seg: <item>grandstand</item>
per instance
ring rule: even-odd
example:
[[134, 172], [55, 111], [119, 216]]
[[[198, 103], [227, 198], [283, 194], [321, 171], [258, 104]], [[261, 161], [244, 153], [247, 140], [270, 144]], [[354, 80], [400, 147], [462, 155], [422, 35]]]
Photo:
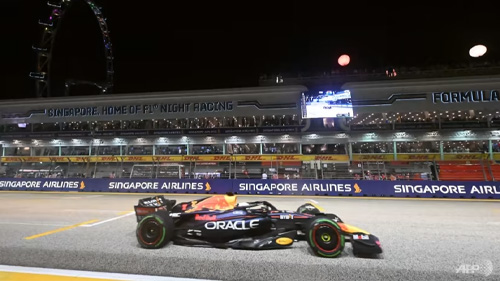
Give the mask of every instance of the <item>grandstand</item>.
[[[212, 90], [103, 95], [92, 97], [64, 97], [5, 101], [0, 104], [1, 175], [9, 177], [69, 177], [196, 178], [259, 178], [265, 173], [276, 178], [301, 178], [407, 180], [498, 180], [500, 155], [500, 76], [496, 65], [487, 65], [474, 68], [412, 71], [396, 68], [393, 76], [382, 73], [335, 73], [319, 77], [270, 79], [273, 83], [262, 87]], [[348, 108], [353, 112], [339, 112], [339, 108]], [[309, 98], [320, 96], [324, 99], [318, 108], [319, 99]]]

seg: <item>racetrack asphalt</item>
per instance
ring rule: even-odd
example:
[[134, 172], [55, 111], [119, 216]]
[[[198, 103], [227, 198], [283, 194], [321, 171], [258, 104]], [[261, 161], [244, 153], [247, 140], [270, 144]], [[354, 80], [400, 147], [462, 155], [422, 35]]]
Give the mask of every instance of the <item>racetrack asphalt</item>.
[[[280, 209], [294, 210], [309, 199], [316, 201], [329, 212], [335, 213], [348, 223], [369, 231], [380, 238], [384, 252], [379, 258], [364, 258], [354, 257], [349, 242], [340, 258], [331, 259], [321, 258], [310, 253], [306, 242], [296, 242], [290, 249], [259, 251], [230, 250], [180, 246], [170, 244], [159, 250], [147, 250], [139, 247], [135, 235], [136, 219], [131, 212], [138, 199], [149, 196], [148, 194], [132, 194], [0, 192], [0, 264], [9, 265], [167, 276], [221, 280], [465, 280], [500, 280], [500, 202], [403, 199], [364, 199], [321, 197], [239, 196], [238, 201], [268, 200]], [[175, 199], [179, 202], [200, 198], [205, 195], [166, 195], [167, 198]], [[47, 234], [30, 240], [24, 239], [38, 234]]]

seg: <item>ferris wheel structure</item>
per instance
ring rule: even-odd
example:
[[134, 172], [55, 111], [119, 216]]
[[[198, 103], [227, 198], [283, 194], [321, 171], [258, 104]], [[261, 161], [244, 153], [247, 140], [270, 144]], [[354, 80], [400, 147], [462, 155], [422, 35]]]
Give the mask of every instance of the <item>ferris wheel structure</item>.
[[30, 72], [29, 76], [36, 81], [36, 97], [47, 97], [54, 96], [51, 78], [53, 52], [57, 33], [60, 29], [61, 23], [68, 9], [77, 1], [83, 1], [91, 10], [99, 26], [102, 37], [102, 46], [104, 49], [106, 70], [106, 77], [104, 81], [90, 81], [70, 79], [66, 79], [64, 95], [68, 95], [72, 87], [79, 85], [89, 85], [98, 88], [101, 94], [111, 93], [113, 86], [113, 78], [114, 74], [112, 46], [109, 29], [100, 7], [91, 0], [49, 0], [46, 4], [49, 11], [49, 16], [43, 19], [39, 19], [38, 23], [41, 27], [42, 31], [41, 39], [38, 45], [31, 47], [36, 53], [36, 71]]

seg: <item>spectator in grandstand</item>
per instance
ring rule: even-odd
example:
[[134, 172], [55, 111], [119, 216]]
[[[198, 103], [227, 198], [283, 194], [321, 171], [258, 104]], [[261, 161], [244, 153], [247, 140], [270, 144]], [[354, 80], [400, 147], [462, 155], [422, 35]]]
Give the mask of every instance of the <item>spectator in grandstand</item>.
[[488, 146], [485, 142], [482, 147], [482, 152], [484, 153], [488, 153], [489, 149], [488, 150]]
[[496, 152], [500, 152], [500, 150], [499, 143], [497, 142], [495, 143], [493, 143], [493, 151]]

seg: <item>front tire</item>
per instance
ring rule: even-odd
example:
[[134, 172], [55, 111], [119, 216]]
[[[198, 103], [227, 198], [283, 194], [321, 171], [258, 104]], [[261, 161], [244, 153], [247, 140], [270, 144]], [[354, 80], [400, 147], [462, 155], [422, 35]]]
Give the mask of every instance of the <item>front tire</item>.
[[342, 252], [344, 248], [345, 244], [345, 237], [341, 232], [340, 228], [336, 222], [328, 218], [324, 217], [316, 217], [310, 224], [307, 231], [307, 241], [314, 254], [321, 257], [332, 258], [339, 256]]
[[169, 211], [159, 211], [150, 215], [146, 216], [138, 223], [136, 231], [136, 235], [138, 242], [142, 248], [151, 249], [156, 249], [161, 248], [167, 244], [172, 238], [174, 233], [174, 224], [173, 220], [169, 215]]

